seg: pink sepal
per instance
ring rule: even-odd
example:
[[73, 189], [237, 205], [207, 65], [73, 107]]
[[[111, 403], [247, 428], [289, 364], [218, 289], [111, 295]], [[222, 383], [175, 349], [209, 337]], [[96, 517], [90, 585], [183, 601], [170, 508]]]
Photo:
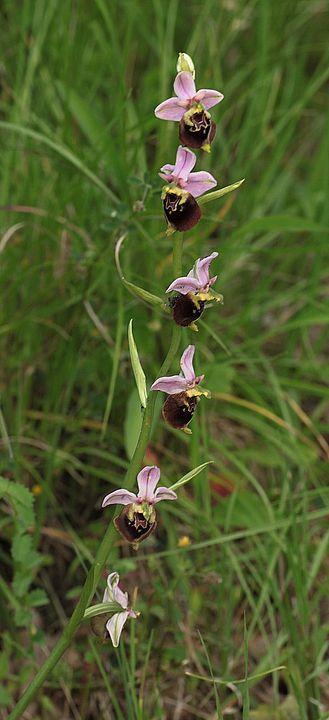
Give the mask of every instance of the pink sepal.
[[159, 502], [162, 500], [175, 500], [178, 498], [177, 497], [176, 493], [168, 488], [164, 487], [160, 487], [156, 490], [155, 495], [154, 504]]
[[185, 295], [190, 292], [196, 293], [200, 286], [199, 281], [195, 278], [184, 277], [180, 277], [173, 281], [169, 286], [166, 291], [166, 293], [173, 292], [171, 291], [176, 291], [183, 295]]
[[173, 97], [166, 100], [161, 103], [155, 108], [154, 112], [157, 118], [161, 119], [168, 120], [180, 121], [186, 111], [189, 102], [180, 100], [176, 97]]
[[177, 394], [186, 390], [188, 386], [186, 379], [180, 375], [175, 375], [169, 376], [162, 377], [156, 380], [152, 385], [150, 389], [158, 391], [162, 391], [170, 395]]
[[217, 185], [217, 181], [209, 172], [203, 171], [198, 171], [190, 174], [186, 183], [183, 190], [189, 191], [192, 196], [197, 197], [205, 193], [209, 190], [213, 188]]
[[112, 492], [105, 497], [102, 503], [102, 508], [112, 504], [119, 504], [126, 505], [137, 502], [137, 495], [127, 490], [123, 489], [119, 489]]
[[189, 345], [182, 354], [180, 364], [183, 373], [185, 377], [189, 384], [195, 380], [195, 375], [193, 367], [193, 359], [195, 351], [195, 345]]
[[199, 102], [201, 102], [206, 110], [210, 109], [210, 108], [219, 103], [224, 99], [224, 95], [220, 92], [215, 90], [205, 89], [200, 89], [195, 95], [194, 99]]
[[145, 466], [139, 473], [137, 477], [137, 481], [139, 490], [138, 497], [144, 501], [153, 502], [155, 495], [154, 493], [155, 487], [160, 478], [160, 469], [156, 466]]
[[182, 100], [189, 100], [194, 97], [196, 93], [196, 89], [194, 81], [191, 72], [183, 71], [178, 73], [174, 82], [174, 91], [178, 97]]
[[209, 268], [212, 261], [218, 256], [218, 252], [213, 252], [212, 254], [204, 258], [199, 258], [197, 261], [195, 271], [198, 279], [202, 287], [205, 287], [214, 282], [217, 277], [210, 283], [209, 278]]

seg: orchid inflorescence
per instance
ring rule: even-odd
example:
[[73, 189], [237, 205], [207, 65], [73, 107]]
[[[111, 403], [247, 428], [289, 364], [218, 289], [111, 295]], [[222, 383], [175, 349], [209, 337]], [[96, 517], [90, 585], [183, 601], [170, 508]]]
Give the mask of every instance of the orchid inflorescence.
[[[180, 53], [174, 85], [174, 96], [160, 103], [154, 111], [157, 118], [179, 122], [179, 144], [174, 164], [165, 164], [160, 169], [159, 175], [166, 182], [161, 195], [165, 217], [168, 224], [167, 233], [187, 231], [195, 226], [201, 218], [201, 209], [196, 199], [216, 187], [217, 181], [208, 171], [194, 171], [197, 158], [190, 148], [209, 151], [216, 132], [216, 127], [208, 110], [222, 101], [224, 96], [219, 91], [206, 89], [196, 90], [193, 60], [186, 53]], [[170, 487], [157, 487], [160, 477], [160, 468], [155, 465], [142, 468], [137, 476], [138, 493], [122, 488], [112, 491], [103, 498], [102, 507], [110, 505], [123, 505], [122, 511], [114, 518], [115, 527], [123, 539], [135, 548], [153, 532], [157, 525], [156, 505], [162, 500], [177, 500], [176, 492]], [[210, 392], [200, 387], [205, 375], [196, 375], [193, 365], [195, 345], [189, 344], [180, 358], [180, 374], [158, 377], [151, 386], [150, 391], [162, 391], [167, 395], [161, 412], [165, 422], [172, 427], [190, 434], [189, 425], [201, 396], [210, 397]], [[223, 297], [211, 290], [218, 277], [210, 273], [210, 265], [218, 256], [218, 252], [213, 252], [207, 256], [198, 258], [193, 267], [186, 275], [175, 278], [165, 290], [170, 296], [168, 305], [175, 324], [197, 330], [196, 322], [209, 302], [222, 302]], [[113, 571], [107, 578], [107, 586], [103, 598], [104, 614], [108, 609], [104, 603], [112, 603], [109, 608], [117, 608], [113, 615], [101, 622], [103, 637], [110, 637], [114, 646], [118, 645], [122, 629], [127, 619], [137, 617], [137, 613], [129, 606], [128, 595], [119, 588], [119, 574]], [[134, 348], [134, 359], [133, 366], [136, 382], [144, 383], [140, 397], [142, 402], [147, 395], [144, 375]], [[186, 481], [184, 477], [173, 488]], [[224, 189], [222, 194], [231, 190], [231, 186]], [[99, 611], [95, 608], [94, 615]]]

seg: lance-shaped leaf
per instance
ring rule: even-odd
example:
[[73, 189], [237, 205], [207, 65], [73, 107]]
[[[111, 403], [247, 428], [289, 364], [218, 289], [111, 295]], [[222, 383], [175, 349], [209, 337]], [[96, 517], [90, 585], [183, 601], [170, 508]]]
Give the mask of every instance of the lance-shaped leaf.
[[106, 602], [97, 604], [91, 606], [86, 609], [83, 615], [83, 619], [87, 620], [102, 614], [109, 613], [116, 613], [122, 609], [119, 603], [115, 602]]
[[177, 481], [177, 482], [170, 486], [169, 490], [175, 490], [191, 480], [193, 478], [201, 472], [210, 464], [214, 461], [210, 460], [198, 466], [185, 475]]
[[133, 330], [132, 328], [133, 322], [132, 318], [129, 323], [128, 330], [128, 340], [131, 362], [134, 375], [139, 396], [142, 407], [145, 408], [147, 400], [146, 379], [139, 357], [135, 341], [133, 335]]
[[199, 206], [220, 198], [227, 194], [228, 194], [236, 190], [244, 183], [245, 179], [242, 180], [220, 189], [204, 195], [198, 199]]
[[118, 241], [116, 245], [115, 252], [115, 260], [118, 273], [121, 280], [125, 287], [134, 295], [138, 297], [145, 302], [151, 305], [161, 306], [162, 309], [168, 312], [167, 306], [161, 298], [138, 286], [125, 279], [122, 270], [120, 262], [120, 252], [122, 244], [125, 238], [124, 234]]

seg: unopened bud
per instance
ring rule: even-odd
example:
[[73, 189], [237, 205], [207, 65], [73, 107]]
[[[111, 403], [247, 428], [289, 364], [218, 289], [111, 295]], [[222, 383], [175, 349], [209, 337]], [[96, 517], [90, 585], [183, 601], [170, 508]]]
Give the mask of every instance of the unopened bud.
[[195, 71], [194, 64], [192, 59], [188, 54], [183, 52], [184, 53], [179, 53], [178, 57], [177, 66], [177, 72], [180, 72], [184, 71], [189, 72], [192, 74], [193, 79], [195, 79]]

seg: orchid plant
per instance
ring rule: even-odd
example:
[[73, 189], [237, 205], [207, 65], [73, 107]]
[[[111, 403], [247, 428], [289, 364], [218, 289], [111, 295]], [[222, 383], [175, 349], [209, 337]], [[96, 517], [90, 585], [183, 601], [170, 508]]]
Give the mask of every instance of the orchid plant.
[[[151, 393], [147, 395], [145, 375], [141, 366], [130, 323], [128, 337], [132, 365], [143, 410], [142, 426], [135, 450], [126, 475], [125, 487], [112, 491], [103, 498], [102, 507], [119, 504], [125, 506], [114, 520], [114, 525], [125, 541], [137, 548], [157, 527], [155, 505], [164, 500], [177, 500], [175, 490], [205, 468], [205, 463], [183, 477], [170, 488], [157, 487], [160, 477], [160, 470], [156, 465], [141, 467], [150, 436], [155, 406], [156, 390], [167, 394], [161, 415], [168, 424], [187, 433], [191, 432], [188, 427], [201, 396], [209, 397], [209, 391], [200, 388], [205, 375], [196, 375], [193, 366], [195, 345], [188, 345], [180, 358], [181, 372], [177, 375], [166, 375], [179, 349], [181, 325], [196, 329], [194, 322], [202, 313], [206, 302], [221, 302], [223, 297], [210, 291], [218, 276], [210, 274], [210, 265], [218, 256], [217, 251], [198, 259], [186, 277], [182, 275], [182, 232], [195, 226], [201, 218], [200, 203], [212, 200], [236, 189], [243, 181], [202, 196], [217, 185], [216, 179], [207, 171], [193, 171], [197, 157], [189, 148], [208, 151], [216, 133], [216, 127], [208, 110], [223, 100], [223, 94], [216, 90], [205, 89], [197, 90], [194, 81], [195, 73], [192, 58], [180, 52], [174, 84], [175, 96], [160, 103], [154, 111], [157, 118], [179, 122], [180, 145], [177, 150], [175, 164], [164, 164], [160, 170], [160, 177], [167, 182], [162, 192], [163, 207], [170, 233], [174, 233], [173, 246], [173, 272], [175, 278], [167, 288], [166, 293], [176, 293], [170, 301], [173, 317], [172, 340], [158, 377], [151, 386]], [[7, 720], [18, 720], [71, 642], [81, 622], [111, 613], [101, 627], [111, 639], [114, 647], [118, 646], [123, 627], [128, 618], [136, 618], [139, 614], [130, 607], [127, 593], [121, 590], [117, 571], [109, 574], [102, 604], [89, 606], [96, 590], [102, 569], [108, 559], [113, 543], [113, 523], [108, 527], [86, 579], [80, 599], [62, 636]], [[163, 305], [161, 299], [125, 280], [120, 272], [121, 278], [125, 285], [147, 301]], [[138, 493], [130, 491], [137, 474]]]

